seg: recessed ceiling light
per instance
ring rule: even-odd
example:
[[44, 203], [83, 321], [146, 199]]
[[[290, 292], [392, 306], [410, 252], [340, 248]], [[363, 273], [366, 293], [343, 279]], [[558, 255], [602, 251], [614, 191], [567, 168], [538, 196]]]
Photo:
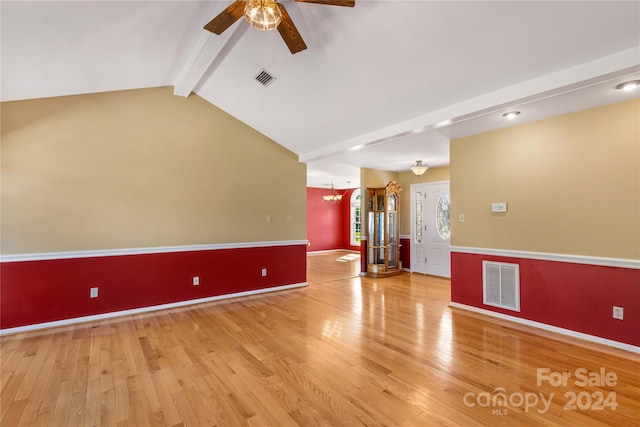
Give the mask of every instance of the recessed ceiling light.
[[436, 125], [436, 127], [441, 127], [446, 126], [450, 124], [451, 124], [451, 120], [443, 120], [445, 121], [438, 122]]
[[632, 80], [634, 81], [630, 81], [622, 83], [616, 86], [616, 89], [621, 89], [625, 91], [631, 91], [635, 89], [640, 87], [640, 80]]
[[511, 120], [517, 117], [520, 113], [519, 111], [511, 111], [503, 114], [503, 118], [504, 117], [508, 119]]

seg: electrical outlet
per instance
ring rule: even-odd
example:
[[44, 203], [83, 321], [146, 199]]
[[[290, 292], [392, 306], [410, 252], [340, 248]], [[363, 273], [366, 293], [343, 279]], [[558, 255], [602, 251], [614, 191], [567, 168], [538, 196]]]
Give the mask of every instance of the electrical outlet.
[[292, 223], [294, 219], [293, 215], [288, 215], [287, 218], [287, 222], [291, 223], [291, 221]]
[[198, 286], [200, 283], [200, 281], [199, 276], [194, 276], [192, 282], [194, 286]]
[[267, 269], [265, 268], [263, 268], [261, 272], [261, 273], [263, 277], [267, 276]]
[[271, 215], [266, 215], [266, 222], [271, 222]]
[[97, 298], [98, 296], [98, 287], [94, 287], [90, 288], [90, 298]]
[[465, 219], [465, 218], [464, 214], [459, 214], [459, 221], [460, 223], [464, 223]]
[[613, 310], [612, 317], [615, 319], [623, 320], [624, 311], [623, 307], [613, 306]]

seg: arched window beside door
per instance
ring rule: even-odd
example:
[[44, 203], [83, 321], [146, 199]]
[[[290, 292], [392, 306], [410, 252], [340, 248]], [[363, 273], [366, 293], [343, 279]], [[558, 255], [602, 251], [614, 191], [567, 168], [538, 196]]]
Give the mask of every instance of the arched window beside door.
[[359, 246], [361, 238], [361, 189], [357, 189], [353, 191], [350, 200], [350, 244], [353, 246]]

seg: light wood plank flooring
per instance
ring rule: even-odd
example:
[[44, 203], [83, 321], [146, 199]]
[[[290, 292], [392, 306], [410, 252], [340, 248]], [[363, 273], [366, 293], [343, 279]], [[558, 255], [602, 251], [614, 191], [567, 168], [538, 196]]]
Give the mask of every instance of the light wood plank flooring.
[[[324, 426], [475, 426], [486, 425], [523, 426], [631, 426], [640, 423], [640, 372], [638, 356], [482, 317], [449, 308], [449, 280], [415, 274], [379, 279], [352, 277], [359, 269], [359, 258], [346, 252], [309, 256], [309, 287], [61, 328], [5, 336], [0, 339], [1, 375], [0, 425], [5, 426]], [[580, 369], [598, 376], [603, 369], [609, 383], [579, 387]], [[548, 369], [548, 378], [554, 380], [570, 372], [566, 385], [538, 384], [538, 368]]]

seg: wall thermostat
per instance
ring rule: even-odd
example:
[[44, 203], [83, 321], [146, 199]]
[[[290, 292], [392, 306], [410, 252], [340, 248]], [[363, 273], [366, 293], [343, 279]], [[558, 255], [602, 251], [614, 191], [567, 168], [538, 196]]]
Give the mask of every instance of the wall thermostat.
[[507, 212], [507, 203], [505, 202], [500, 202], [496, 203], [492, 203], [491, 206], [491, 211], [494, 212]]

